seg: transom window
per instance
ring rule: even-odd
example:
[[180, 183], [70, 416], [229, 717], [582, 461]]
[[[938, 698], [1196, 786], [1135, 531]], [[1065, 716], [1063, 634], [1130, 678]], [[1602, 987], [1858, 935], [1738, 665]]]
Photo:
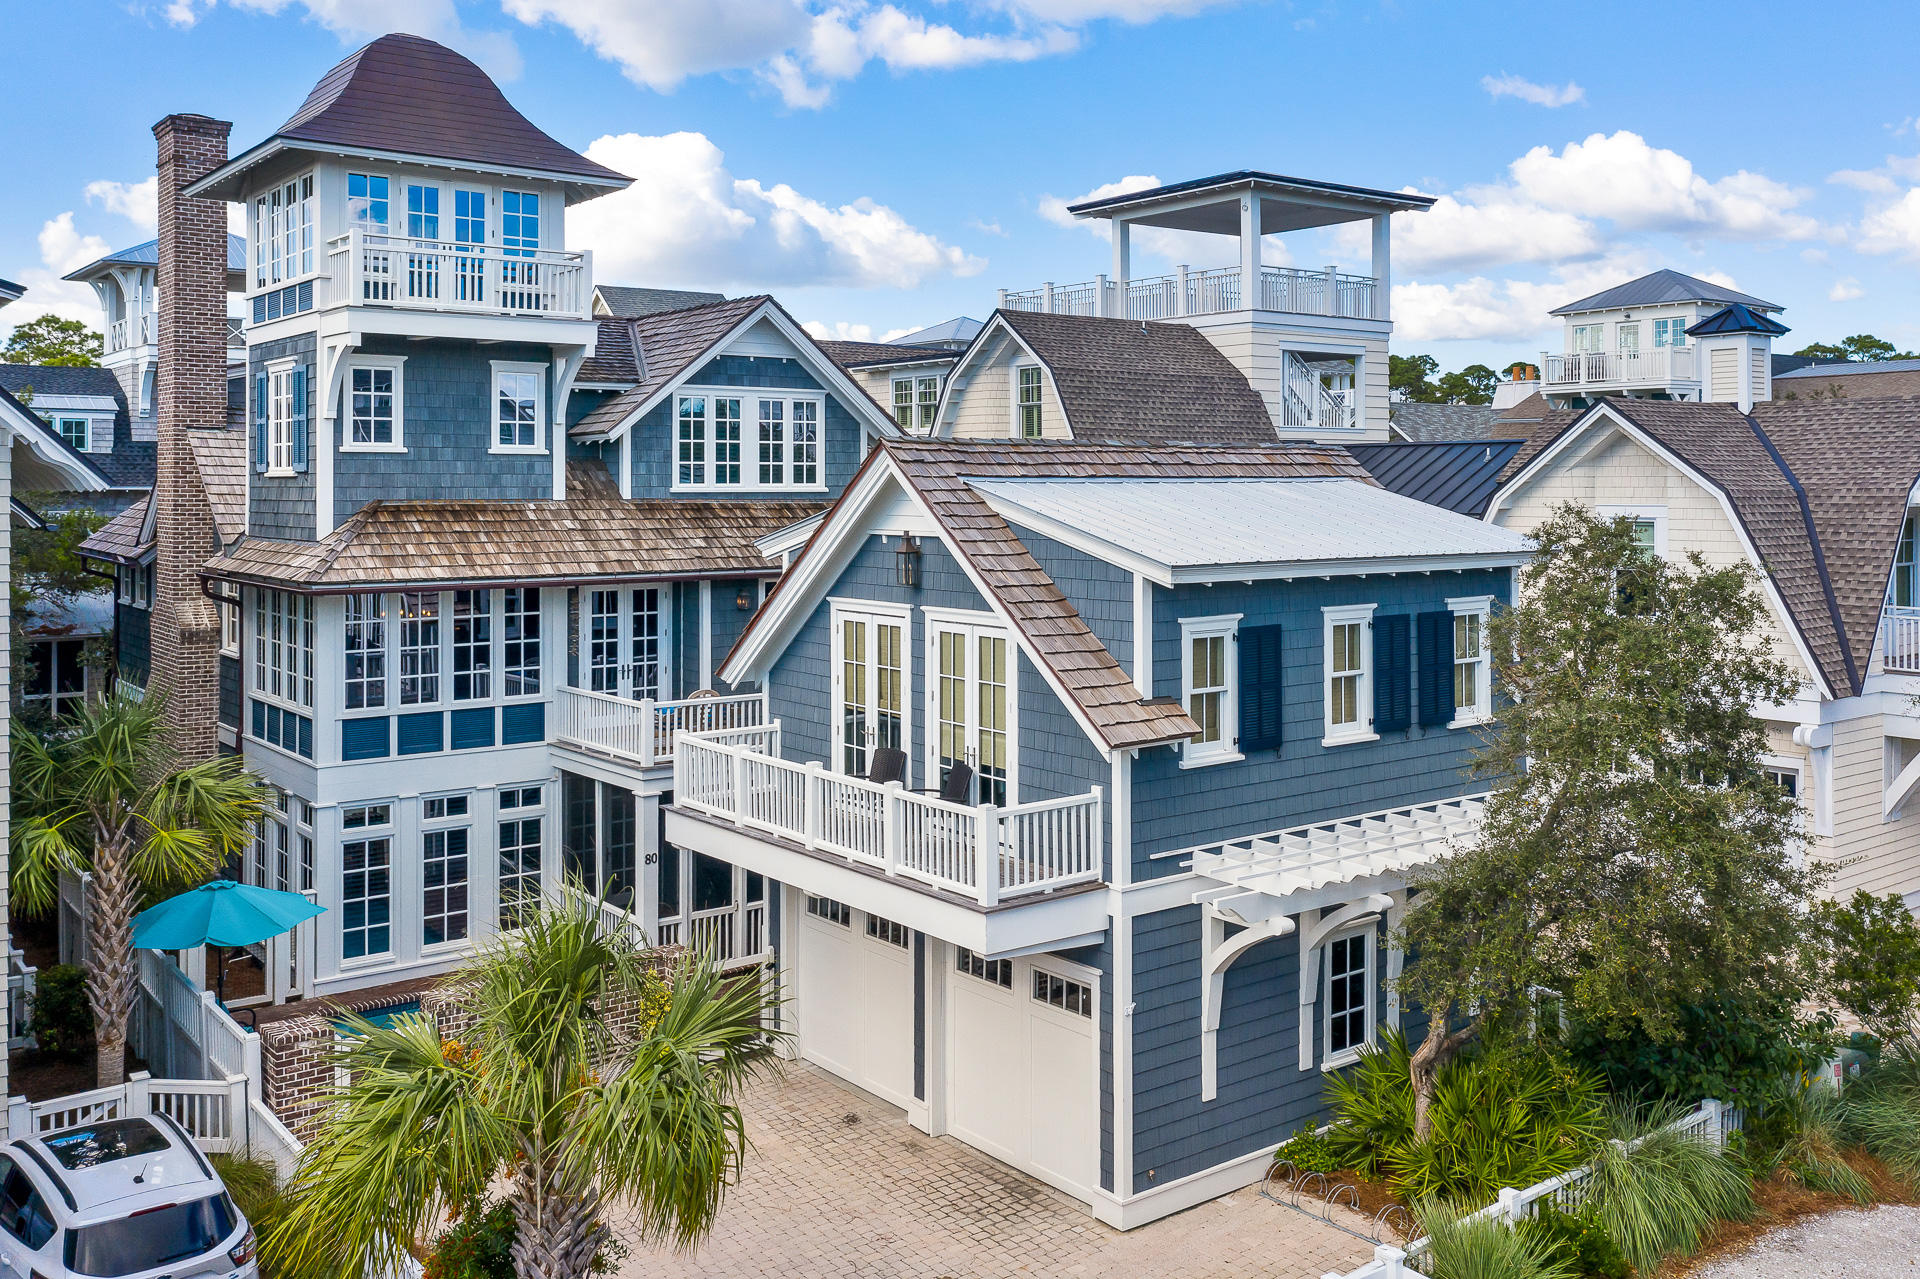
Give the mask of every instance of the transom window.
[[1371, 962], [1373, 938], [1371, 931], [1334, 939], [1325, 947], [1325, 1036], [1326, 1052], [1329, 1058], [1357, 1053], [1371, 1039]]
[[348, 377], [349, 425], [345, 448], [398, 448], [402, 443], [402, 359], [398, 357], [376, 363], [369, 357], [363, 357], [350, 366]]
[[543, 452], [544, 423], [544, 366], [495, 361], [493, 365], [495, 414], [494, 451]]
[[431, 797], [423, 800], [423, 820], [434, 821], [467, 816], [471, 802], [466, 794], [452, 795]]
[[[737, 395], [697, 391], [678, 395], [675, 400], [676, 448], [673, 487], [678, 490], [697, 489], [780, 490], [821, 488], [820, 434], [824, 400], [814, 395]], [[751, 416], [753, 452], [743, 457], [743, 425]]]
[[1016, 372], [1016, 417], [1018, 432], [1022, 438], [1037, 439], [1043, 436], [1043, 379], [1041, 367], [1035, 365], [1019, 366]]
[[865, 933], [869, 937], [903, 949], [908, 948], [911, 943], [911, 930], [904, 925], [873, 914], [869, 913], [865, 917]]
[[806, 898], [806, 911], [811, 916], [842, 927], [851, 927], [851, 913], [847, 905], [834, 899], [808, 894]]
[[1452, 654], [1455, 713], [1453, 727], [1483, 722], [1491, 718], [1490, 661], [1486, 633], [1490, 610], [1490, 600], [1482, 596], [1470, 599], [1449, 600], [1448, 605], [1453, 614]]
[[1372, 604], [1323, 608], [1325, 653], [1324, 666], [1325, 744], [1372, 739], [1371, 632]]
[[1004, 959], [989, 960], [964, 947], [957, 947], [956, 952], [956, 971], [983, 981], [1012, 990], [1012, 961]]
[[1237, 718], [1238, 615], [1211, 618], [1182, 619], [1184, 699], [1190, 716], [1200, 728], [1189, 740], [1182, 754], [1183, 767], [1241, 758]]
[[1067, 1012], [1091, 1018], [1094, 1010], [1093, 988], [1090, 984], [1076, 981], [1035, 967], [1033, 971], [1033, 1000]]

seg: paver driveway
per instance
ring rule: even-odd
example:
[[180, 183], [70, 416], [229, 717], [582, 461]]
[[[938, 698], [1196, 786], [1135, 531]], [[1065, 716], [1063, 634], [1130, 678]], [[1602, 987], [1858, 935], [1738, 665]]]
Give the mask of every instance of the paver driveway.
[[898, 1110], [801, 1063], [757, 1084], [747, 1101], [747, 1127], [753, 1143], [742, 1183], [729, 1194], [711, 1238], [690, 1256], [635, 1247], [619, 1271], [625, 1279], [733, 1279], [760, 1275], [794, 1279], [984, 1279], [991, 1276], [1070, 1276], [1082, 1279], [1309, 1279], [1355, 1267], [1373, 1255], [1370, 1245], [1309, 1217], [1259, 1198], [1252, 1188], [1124, 1234], [1096, 1222], [1081, 1206], [952, 1139], [928, 1137], [911, 1128]]

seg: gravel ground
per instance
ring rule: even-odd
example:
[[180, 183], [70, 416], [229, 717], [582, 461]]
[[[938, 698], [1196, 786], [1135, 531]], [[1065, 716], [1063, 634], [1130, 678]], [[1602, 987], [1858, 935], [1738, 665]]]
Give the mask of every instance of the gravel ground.
[[1843, 1210], [1808, 1219], [1770, 1233], [1741, 1252], [1715, 1260], [1693, 1271], [1693, 1279], [1868, 1279], [1920, 1279], [1920, 1206], [1882, 1206], [1866, 1211]]

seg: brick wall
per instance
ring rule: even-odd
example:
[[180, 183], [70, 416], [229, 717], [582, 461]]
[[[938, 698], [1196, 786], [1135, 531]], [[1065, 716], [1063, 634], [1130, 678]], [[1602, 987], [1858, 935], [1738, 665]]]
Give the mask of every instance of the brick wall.
[[170, 697], [169, 720], [174, 747], [187, 763], [211, 757], [217, 749], [219, 620], [214, 606], [201, 592], [196, 570], [216, 549], [214, 527], [186, 433], [193, 428], [223, 428], [226, 418], [226, 210], [225, 203], [186, 197], [182, 190], [226, 161], [230, 123], [196, 115], [169, 115], [154, 126], [158, 168], [158, 280], [160, 349], [156, 384], [158, 449], [155, 491], [157, 558], [151, 644], [153, 684]]

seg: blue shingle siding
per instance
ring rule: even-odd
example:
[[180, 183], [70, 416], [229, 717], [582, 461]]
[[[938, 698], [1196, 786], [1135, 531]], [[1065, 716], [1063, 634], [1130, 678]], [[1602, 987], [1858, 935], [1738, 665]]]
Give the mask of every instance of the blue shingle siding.
[[[704, 687], [703, 674], [700, 668], [700, 630], [699, 585], [696, 581], [684, 581], [662, 586], [664, 606], [670, 593], [672, 604], [672, 623], [674, 630], [673, 661], [676, 691], [688, 695]], [[664, 690], [671, 697], [675, 691]]]
[[[1201, 1101], [1202, 923], [1200, 907], [1180, 907], [1134, 919], [1134, 1191], [1143, 1191], [1279, 1143], [1301, 1127], [1323, 1120], [1325, 1075], [1319, 1067], [1324, 977], [1308, 1014], [1315, 1050], [1313, 1069], [1299, 1070], [1299, 945], [1296, 934], [1261, 942], [1244, 953], [1226, 972], [1217, 1044], [1216, 1097]], [[1384, 1005], [1378, 978], [1384, 970], [1384, 949], [1375, 950], [1374, 1012], [1377, 1018]]]
[[[714, 666], [716, 673], [752, 617], [760, 599], [760, 582], [754, 579], [723, 579], [712, 583], [712, 650]], [[717, 673], [711, 682], [721, 693], [746, 693], [754, 690], [754, 684], [732, 685], [718, 678]], [[747, 589], [750, 607], [744, 611], [738, 606], [739, 592]]]
[[1078, 612], [1093, 633], [1127, 672], [1132, 672], [1132, 642], [1133, 578], [1132, 573], [1017, 525], [1014, 532]]
[[[721, 355], [705, 363], [685, 384], [704, 387], [737, 387], [748, 393], [755, 388], [814, 391], [826, 394], [822, 427], [822, 457], [827, 499], [837, 495], [865, 458], [864, 428], [831, 392], [826, 392], [799, 362], [791, 359]], [[637, 499], [671, 496], [675, 434], [673, 396], [669, 396], [632, 427], [633, 496]], [[754, 407], [743, 404], [742, 467], [753, 461]], [[726, 497], [725, 490], [702, 492], [701, 497]]]
[[120, 677], [144, 687], [149, 679], [150, 665], [151, 610], [115, 602], [116, 661]]
[[[253, 456], [255, 425], [250, 419], [248, 427], [250, 445], [246, 474], [249, 482], [248, 529], [250, 536], [280, 540], [311, 541], [316, 537], [314, 472], [311, 464], [290, 476], [270, 477], [258, 470]], [[251, 389], [258, 374], [277, 361], [292, 358], [312, 367], [315, 357], [315, 337], [310, 333], [251, 346], [248, 350], [248, 385]], [[320, 395], [306, 395], [308, 429], [305, 436], [310, 442], [318, 437], [314, 428]], [[249, 391], [250, 418], [253, 394]]]
[[[523, 344], [480, 345], [464, 342], [370, 338], [358, 353], [406, 356], [402, 378], [403, 454], [338, 452], [335, 459], [335, 523], [343, 522], [371, 500], [472, 499], [526, 500], [552, 497], [553, 461], [549, 454], [492, 453], [492, 360], [550, 363], [550, 348]], [[347, 414], [342, 412], [337, 433], [351, 429]]]
[[1508, 570], [1262, 582], [1154, 588], [1155, 693], [1181, 697], [1180, 618], [1242, 613], [1241, 626], [1280, 624], [1286, 665], [1283, 746], [1234, 762], [1183, 771], [1173, 750], [1157, 748], [1143, 752], [1133, 764], [1134, 874], [1143, 879], [1179, 872], [1178, 859], [1148, 860], [1152, 853], [1468, 792], [1485, 786], [1464, 773], [1480, 740], [1472, 730], [1414, 727], [1366, 742], [1324, 748], [1323, 606], [1376, 603], [1376, 616], [1443, 609], [1446, 598], [1477, 595], [1510, 596]]

